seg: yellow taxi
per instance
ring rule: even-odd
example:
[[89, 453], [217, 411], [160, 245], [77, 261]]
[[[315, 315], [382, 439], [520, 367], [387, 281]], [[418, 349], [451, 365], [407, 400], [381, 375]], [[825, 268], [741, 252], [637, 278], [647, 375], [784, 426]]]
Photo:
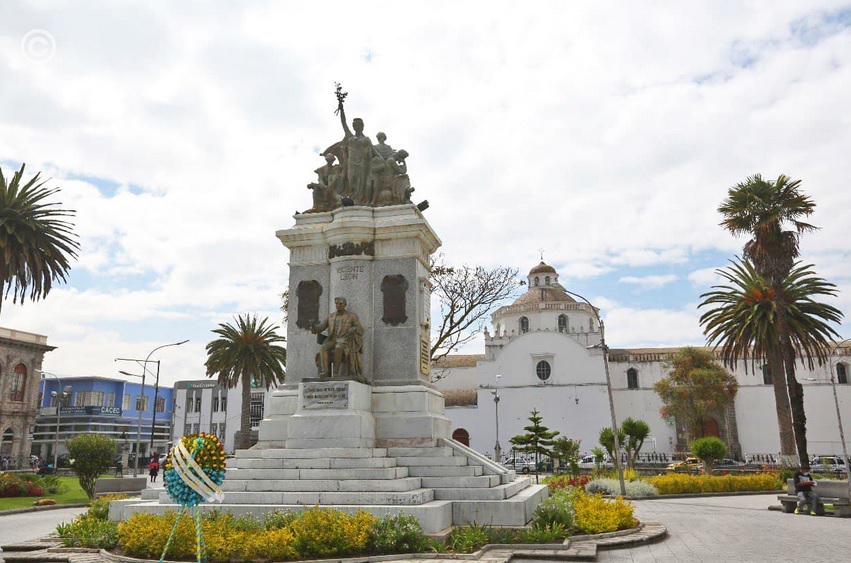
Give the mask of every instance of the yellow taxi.
[[700, 471], [703, 467], [703, 463], [698, 457], [690, 456], [683, 460], [675, 461], [667, 466], [667, 470], [672, 471]]

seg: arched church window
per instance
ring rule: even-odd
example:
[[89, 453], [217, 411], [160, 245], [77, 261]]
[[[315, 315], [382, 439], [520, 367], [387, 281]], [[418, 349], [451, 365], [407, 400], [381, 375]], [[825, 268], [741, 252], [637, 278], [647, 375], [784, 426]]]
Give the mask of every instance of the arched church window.
[[534, 284], [536, 287], [539, 286], [539, 281], [540, 281], [538, 276], [536, 276], [534, 282]]
[[594, 328], [593, 323], [593, 319], [589, 318], [588, 320], [588, 324], [589, 332], [593, 332]]
[[566, 315], [563, 314], [558, 316], [558, 331], [562, 333], [568, 332], [567, 331], [568, 323], [568, 319]]
[[529, 332], [529, 321], [527, 317], [524, 316], [520, 318], [520, 334]]
[[638, 371], [634, 368], [629, 368], [627, 371], [627, 389], [638, 389], [639, 387], [638, 375]]
[[551, 280], [550, 276], [546, 276], [545, 279], [545, 285], [550, 285]]
[[23, 401], [26, 387], [27, 369], [23, 364], [18, 364], [14, 369], [11, 380], [9, 400], [14, 401]]
[[844, 363], [838, 363], [836, 367], [837, 377], [837, 382], [840, 384], [848, 384], [847, 370]]
[[546, 381], [550, 378], [551, 374], [551, 366], [548, 361], [542, 360], [537, 363], [536, 368], [536, 374], [538, 378], [542, 381]]
[[766, 364], [762, 366], [763, 383], [766, 385], [772, 385], [773, 381], [772, 374], [769, 366]]

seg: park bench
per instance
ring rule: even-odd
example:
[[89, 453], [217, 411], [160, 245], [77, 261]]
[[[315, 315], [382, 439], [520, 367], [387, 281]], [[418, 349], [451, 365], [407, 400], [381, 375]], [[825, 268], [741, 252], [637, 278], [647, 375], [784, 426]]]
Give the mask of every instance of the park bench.
[[[847, 517], [851, 516], [851, 500], [849, 496], [848, 481], [818, 480], [814, 490], [819, 498], [818, 505], [815, 510], [816, 514], [821, 516], [825, 514], [824, 503], [832, 504], [834, 508], [834, 516], [839, 517]], [[793, 513], [797, 505], [798, 499], [795, 493], [794, 479], [787, 479], [787, 494], [783, 495], [778, 495], [778, 499], [782, 504], [784, 513]]]

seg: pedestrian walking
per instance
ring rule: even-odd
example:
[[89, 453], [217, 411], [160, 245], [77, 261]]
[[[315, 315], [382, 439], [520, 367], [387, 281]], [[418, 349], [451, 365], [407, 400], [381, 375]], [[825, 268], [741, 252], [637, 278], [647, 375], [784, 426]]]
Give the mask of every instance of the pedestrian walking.
[[150, 482], [155, 483], [157, 477], [159, 469], [159, 465], [157, 461], [156, 457], [153, 457], [149, 465]]

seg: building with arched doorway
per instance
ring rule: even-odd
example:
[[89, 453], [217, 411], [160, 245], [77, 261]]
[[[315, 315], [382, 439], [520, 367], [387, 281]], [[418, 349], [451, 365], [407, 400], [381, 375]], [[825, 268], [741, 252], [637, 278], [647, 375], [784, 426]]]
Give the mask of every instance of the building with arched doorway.
[[22, 331], [0, 328], [0, 455], [16, 465], [26, 465], [30, 454], [32, 430], [36, 420], [40, 386], [40, 372], [44, 354], [55, 348], [47, 344], [47, 337]]
[[[542, 262], [529, 271], [526, 292], [509, 305], [501, 307], [492, 314], [492, 330], [484, 330], [484, 354], [447, 356], [432, 365], [432, 381], [446, 393], [447, 417], [452, 421], [452, 432], [463, 430], [472, 448], [492, 455], [498, 440], [503, 454], [510, 450], [509, 438], [524, 432], [531, 409], [537, 409], [543, 417], [543, 424], [567, 437], [580, 440], [583, 453], [598, 445], [599, 430], [611, 425], [609, 404], [597, 316], [591, 306], [570, 296], [558, 282], [558, 271]], [[641, 452], [666, 454], [688, 451], [684, 429], [678, 421], [663, 419], [659, 413], [662, 403], [652, 386], [666, 375], [665, 360], [680, 348], [618, 348], [609, 340], [609, 361], [613, 400], [619, 423], [628, 417], [646, 421], [652, 431]], [[726, 442], [732, 455], [742, 457], [751, 454], [776, 454], [780, 450], [771, 373], [767, 370], [739, 364], [731, 373], [738, 379], [739, 391], [732, 407], [704, 420], [703, 434], [717, 436]], [[842, 346], [832, 355], [830, 364], [810, 370], [800, 361], [796, 375], [805, 388], [809, 450], [814, 455], [841, 455], [830, 377], [834, 373], [840, 402], [851, 420], [851, 387], [848, 383], [851, 347]]]

